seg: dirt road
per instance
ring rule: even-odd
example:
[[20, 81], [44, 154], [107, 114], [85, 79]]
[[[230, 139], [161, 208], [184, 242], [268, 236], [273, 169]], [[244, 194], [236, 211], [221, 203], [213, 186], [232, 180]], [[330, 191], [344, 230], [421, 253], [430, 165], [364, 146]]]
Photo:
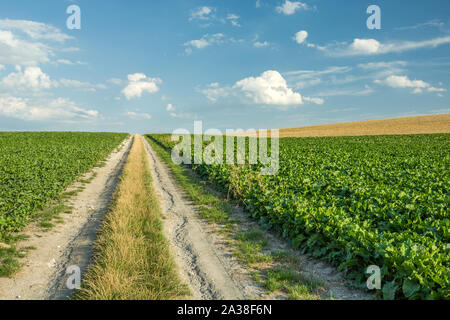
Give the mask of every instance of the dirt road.
[[[89, 177], [94, 171], [97, 175], [84, 189], [70, 200], [68, 204], [74, 207], [71, 214], [62, 214], [64, 224], [58, 224], [48, 232], [43, 232], [41, 228], [31, 225], [26, 228], [23, 233], [31, 237], [27, 240], [18, 246], [34, 246], [37, 250], [32, 250], [22, 262], [24, 266], [21, 271], [12, 278], [0, 278], [0, 299], [31, 299], [35, 300], [50, 299], [66, 299], [70, 296], [72, 291], [66, 288], [66, 268], [75, 265], [79, 267], [82, 273], [86, 268], [91, 256], [91, 247], [96, 235], [96, 231], [100, 224], [103, 216], [106, 211], [129, 151], [132, 140], [131, 138], [123, 142], [119, 151], [113, 152], [106, 160], [106, 165], [100, 168], [96, 168], [84, 178]], [[77, 184], [71, 187], [76, 188]]]
[[194, 299], [226, 299], [254, 299], [263, 297], [264, 290], [252, 281], [247, 271], [242, 268], [232, 254], [223, 249], [222, 240], [216, 235], [207, 231], [208, 225], [197, 217], [194, 206], [188, 202], [172, 177], [168, 172], [167, 167], [158, 158], [145, 139], [141, 137], [144, 141], [149, 157], [150, 170], [153, 177], [153, 184], [156, 191], [160, 196], [161, 208], [164, 215], [164, 233], [172, 245], [172, 251], [183, 278], [190, 287]]

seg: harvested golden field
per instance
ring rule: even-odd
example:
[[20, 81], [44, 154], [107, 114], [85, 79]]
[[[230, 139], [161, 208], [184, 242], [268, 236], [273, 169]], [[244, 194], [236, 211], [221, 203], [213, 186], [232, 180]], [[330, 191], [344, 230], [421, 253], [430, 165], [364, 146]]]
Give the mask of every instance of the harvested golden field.
[[308, 137], [315, 136], [319, 137], [332, 136], [352, 136], [375, 135], [408, 134], [443, 133], [450, 133], [450, 114], [443, 114], [439, 115], [435, 115], [408, 117], [389, 119], [374, 120], [353, 122], [322, 125], [303, 127], [280, 129], [280, 137]]

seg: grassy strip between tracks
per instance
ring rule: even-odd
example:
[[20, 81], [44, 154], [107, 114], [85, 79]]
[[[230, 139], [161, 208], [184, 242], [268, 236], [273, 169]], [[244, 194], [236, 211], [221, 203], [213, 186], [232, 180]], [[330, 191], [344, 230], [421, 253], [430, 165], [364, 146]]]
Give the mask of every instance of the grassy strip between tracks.
[[75, 299], [100, 300], [146, 300], [177, 299], [189, 296], [189, 289], [182, 282], [177, 273], [175, 263], [169, 252], [169, 245], [163, 234], [160, 210], [157, 197], [152, 186], [152, 178], [148, 167], [148, 163], [142, 141], [139, 137], [135, 137], [134, 142], [109, 211], [106, 216], [94, 246], [95, 253], [94, 257], [95, 261], [89, 268], [82, 281], [82, 287], [75, 295]]
[[174, 164], [171, 158], [171, 152], [147, 135], [146, 139], [162, 161], [169, 167], [176, 181], [183, 189], [188, 197], [198, 209], [198, 216], [217, 226], [217, 230], [227, 239], [227, 243], [233, 248], [234, 255], [250, 272], [254, 281], [259, 283], [266, 289], [268, 294], [276, 296], [281, 294], [290, 299], [297, 300], [315, 300], [323, 298], [328, 299], [324, 285], [318, 281], [306, 277], [300, 273], [299, 263], [294, 257], [290, 257], [287, 252], [278, 250], [274, 251], [269, 249], [268, 240], [263, 231], [256, 229], [244, 230], [238, 225], [239, 221], [233, 219], [233, 204], [222, 195], [212, 191], [214, 187], [201, 179], [194, 173], [182, 166]]

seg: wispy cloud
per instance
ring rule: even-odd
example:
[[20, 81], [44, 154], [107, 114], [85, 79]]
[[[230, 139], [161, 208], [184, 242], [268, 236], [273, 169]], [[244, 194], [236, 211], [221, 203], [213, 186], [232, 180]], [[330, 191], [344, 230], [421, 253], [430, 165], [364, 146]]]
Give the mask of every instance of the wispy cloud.
[[426, 27], [435, 27], [440, 28], [444, 26], [446, 24], [438, 19], [434, 19], [423, 23], [419, 23], [411, 26], [398, 27], [394, 29], [399, 30], [415, 30]]
[[205, 34], [202, 38], [188, 41], [184, 43], [184, 46], [186, 46], [185, 52], [188, 54], [192, 53], [193, 49], [203, 49], [214, 44], [219, 44], [224, 43], [225, 39], [225, 35], [222, 33], [215, 33], [217, 34], [208, 35], [210, 34]]
[[207, 99], [215, 103], [218, 99], [223, 98], [229, 96], [232, 92], [230, 91], [232, 91], [230, 87], [221, 87], [219, 83], [215, 82], [208, 85], [205, 89], [201, 89], [200, 92], [205, 95]]
[[74, 38], [62, 32], [57, 28], [47, 24], [33, 21], [25, 20], [20, 20], [0, 19], [0, 29], [7, 30], [15, 30], [20, 31], [24, 33], [30, 38], [34, 40], [48, 40], [58, 42], [63, 42], [70, 39]]
[[126, 117], [127, 115], [130, 119], [137, 120], [148, 120], [152, 118], [152, 116], [151, 115], [147, 113], [143, 113], [131, 111], [127, 112], [126, 113]]
[[197, 8], [194, 10], [192, 10], [189, 19], [189, 21], [196, 20], [208, 20], [212, 19], [216, 10], [215, 8], [206, 6], [202, 6], [202, 7]]
[[375, 80], [374, 83], [385, 85], [394, 88], [411, 88], [413, 89], [412, 93], [417, 94], [423, 93], [424, 90], [431, 92], [444, 92], [448, 90], [441, 88], [437, 88], [432, 86], [428, 83], [422, 80], [412, 80], [405, 76], [392, 75], [383, 80]]
[[110, 78], [112, 79], [108, 79], [107, 82], [115, 85], [121, 85], [125, 82], [121, 79], [117, 78]]
[[305, 79], [315, 78], [319, 76], [331, 74], [346, 73], [352, 70], [353, 68], [349, 66], [333, 66], [322, 70], [299, 70], [284, 72], [283, 74], [289, 78], [290, 80], [294, 80]]
[[[373, 75], [369, 75], [357, 73], [354, 67], [348, 66], [332, 66], [321, 70], [296, 70], [283, 73], [290, 84], [297, 89], [304, 89], [318, 86], [327, 88], [328, 89], [313, 93], [316, 96], [320, 97], [341, 96], [359, 96], [371, 94], [374, 90], [366, 84], [365, 86], [359, 85], [356, 87], [350, 83], [360, 83], [365, 80], [373, 79]], [[356, 74], [348, 74], [353, 71]]]
[[303, 100], [307, 102], [309, 102], [320, 105], [324, 104], [324, 100], [323, 98], [315, 97], [311, 97], [303, 96]]
[[166, 107], [166, 111], [168, 111], [170, 116], [170, 117], [174, 118], [185, 119], [197, 119], [198, 117], [196, 114], [183, 112], [178, 112], [175, 107], [171, 104], [169, 103]]
[[[287, 79], [294, 87], [298, 89], [302, 89], [314, 86], [321, 84], [322, 85], [330, 84], [335, 85], [340, 81], [342, 82], [344, 78], [337, 78], [340, 80], [337, 80], [336, 76], [340, 76], [351, 71], [353, 69], [350, 67], [345, 66], [341, 67], [330, 67], [323, 70], [303, 70], [293, 71], [285, 73]], [[344, 82], [348, 82], [349, 75], [344, 79], [348, 79]]]
[[208, 6], [201, 6], [191, 11], [189, 18], [189, 21], [195, 21], [199, 22], [201, 27], [208, 27], [212, 26], [215, 22], [219, 22], [223, 24], [229, 22], [232, 26], [239, 27], [241, 26], [239, 21], [240, 17], [233, 13], [229, 13], [225, 16], [219, 16], [217, 8]]
[[259, 36], [257, 33], [254, 38], [250, 41], [252, 42], [254, 47], [258, 48], [262, 48], [271, 46], [271, 43], [267, 41], [261, 41], [259, 40]]
[[328, 55], [336, 57], [341, 57], [361, 55], [377, 55], [391, 53], [396, 53], [425, 48], [435, 48], [442, 45], [450, 43], [450, 36], [440, 37], [427, 40], [419, 41], [399, 41], [384, 43], [382, 43], [375, 39], [354, 39], [351, 44], [342, 43], [340, 44], [334, 44], [321, 47], [317, 46], [318, 49], [327, 53]]
[[93, 84], [89, 82], [85, 82], [77, 80], [63, 78], [59, 80], [59, 84], [64, 87], [81, 89], [85, 91], [95, 92], [99, 89], [107, 89], [107, 86], [103, 84]]
[[38, 103], [32, 103], [29, 99], [18, 97], [9, 96], [5, 97], [0, 96], [0, 115], [10, 118], [13, 118], [28, 121], [52, 121], [63, 122], [71, 120], [84, 121], [92, 121], [99, 118], [99, 112], [96, 110], [88, 109], [80, 107], [75, 103], [69, 99], [61, 98], [50, 100], [45, 100]]
[[271, 44], [269, 42], [265, 41], [261, 42], [259, 41], [255, 41], [254, 43], [253, 41], [253, 46], [257, 48], [260, 48], [267, 47]]
[[364, 88], [346, 88], [332, 89], [315, 93], [319, 96], [325, 97], [340, 96], [363, 96], [368, 95], [374, 92], [374, 91], [371, 87], [366, 85]]
[[56, 64], [69, 65], [69, 66], [82, 65], [86, 65], [87, 63], [80, 61], [73, 61], [66, 59], [58, 59], [57, 61], [56, 59]]
[[358, 64], [358, 68], [364, 71], [366, 78], [378, 79], [392, 75], [397, 74], [404, 73], [408, 72], [406, 68], [409, 63], [405, 61], [389, 61], [371, 62], [360, 64]]
[[368, 70], [391, 69], [399, 67], [403, 67], [409, 64], [405, 61], [391, 61], [387, 62], [385, 61], [381, 61], [379, 62], [370, 62], [363, 64], [358, 64], [358, 67], [367, 70]]
[[198, 117], [197, 115], [192, 113], [178, 112], [170, 112], [170, 116], [173, 118], [186, 119], [194, 119], [192, 120], [198, 119]]
[[6, 65], [38, 66], [38, 65], [51, 62], [58, 63], [57, 60], [68, 61], [61, 58], [56, 58], [56, 52], [63, 52], [66, 48], [62, 47], [67, 40], [73, 39], [73, 37], [66, 34], [51, 25], [39, 22], [23, 20], [0, 19], [0, 63]]
[[230, 21], [233, 26], [240, 27], [239, 21], [240, 17], [234, 14], [228, 14], [226, 19]]

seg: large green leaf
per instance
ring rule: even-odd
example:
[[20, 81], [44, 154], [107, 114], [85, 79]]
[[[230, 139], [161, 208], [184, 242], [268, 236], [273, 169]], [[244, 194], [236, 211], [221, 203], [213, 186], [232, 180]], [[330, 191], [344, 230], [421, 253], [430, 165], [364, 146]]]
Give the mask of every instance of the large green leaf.
[[416, 282], [412, 280], [406, 279], [403, 281], [402, 290], [404, 295], [408, 298], [412, 297], [415, 294], [420, 290], [421, 286]]
[[394, 282], [396, 281], [393, 281], [389, 282], [384, 285], [382, 290], [383, 294], [383, 299], [386, 300], [394, 300], [396, 295], [397, 289], [398, 291], [398, 285]]

